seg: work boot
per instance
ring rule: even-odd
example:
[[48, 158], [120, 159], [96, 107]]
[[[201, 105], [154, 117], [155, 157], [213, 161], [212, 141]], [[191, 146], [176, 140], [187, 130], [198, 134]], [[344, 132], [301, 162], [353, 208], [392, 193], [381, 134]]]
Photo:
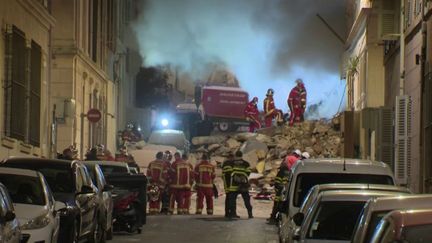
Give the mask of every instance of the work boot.
[[254, 218], [253, 215], [252, 211], [248, 211], [248, 218], [250, 219]]

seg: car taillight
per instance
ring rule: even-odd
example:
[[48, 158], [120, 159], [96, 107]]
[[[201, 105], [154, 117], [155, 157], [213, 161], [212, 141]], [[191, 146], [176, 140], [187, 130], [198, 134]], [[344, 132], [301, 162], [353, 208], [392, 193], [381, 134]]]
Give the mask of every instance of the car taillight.
[[138, 193], [135, 192], [121, 199], [114, 205], [114, 209], [121, 210], [123, 210], [128, 209], [129, 205], [134, 201], [135, 201], [138, 196]]

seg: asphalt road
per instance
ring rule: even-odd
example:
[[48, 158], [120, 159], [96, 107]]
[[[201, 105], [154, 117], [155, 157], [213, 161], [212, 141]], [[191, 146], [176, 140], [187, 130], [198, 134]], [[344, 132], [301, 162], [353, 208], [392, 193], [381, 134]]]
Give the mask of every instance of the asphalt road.
[[170, 243], [192, 243], [196, 242], [217, 243], [221, 242], [226, 243], [278, 243], [277, 230], [275, 226], [266, 224], [265, 218], [260, 218], [248, 219], [244, 217], [237, 220], [228, 220], [220, 216], [192, 215], [173, 215], [171, 216], [149, 216], [147, 220], [147, 225], [144, 226], [141, 234], [115, 234], [112, 243], [135, 242]]

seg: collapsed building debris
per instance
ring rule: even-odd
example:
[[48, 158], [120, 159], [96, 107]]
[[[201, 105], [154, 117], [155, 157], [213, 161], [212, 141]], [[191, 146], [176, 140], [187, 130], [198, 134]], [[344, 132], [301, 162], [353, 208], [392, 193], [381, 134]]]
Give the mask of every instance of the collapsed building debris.
[[282, 161], [285, 156], [295, 149], [308, 152], [312, 158], [325, 158], [340, 157], [340, 151], [343, 144], [343, 137], [337, 126], [338, 122], [334, 120], [329, 122], [325, 120], [318, 120], [316, 121], [308, 121], [292, 126], [273, 127], [261, 129], [256, 133], [241, 133], [226, 135], [221, 135], [193, 138], [192, 144], [198, 147], [194, 152], [194, 157], [199, 158], [200, 154], [204, 152], [209, 153], [214, 164], [221, 165], [226, 159], [229, 154], [239, 150], [243, 152], [243, 159], [250, 163], [253, 173], [251, 176], [251, 182], [253, 184], [253, 189], [260, 188], [271, 190], [273, 182]]

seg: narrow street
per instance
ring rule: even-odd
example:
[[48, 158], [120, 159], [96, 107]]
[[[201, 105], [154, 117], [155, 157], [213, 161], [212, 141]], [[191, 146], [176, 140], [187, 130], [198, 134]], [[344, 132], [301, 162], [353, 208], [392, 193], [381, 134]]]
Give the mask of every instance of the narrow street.
[[173, 215], [169, 216], [161, 215], [147, 217], [147, 223], [143, 228], [141, 234], [123, 234], [121, 233], [115, 234], [112, 243], [135, 242], [145, 242], [166, 243], [197, 242], [216, 243], [220, 242], [233, 243], [259, 242], [260, 243], [274, 243], [278, 242], [277, 227], [266, 224], [266, 219], [270, 214], [273, 201], [259, 201], [251, 198], [255, 218], [251, 219], [247, 219], [247, 211], [244, 207], [243, 201], [240, 195], [237, 199], [237, 214], [242, 218], [235, 220], [228, 220], [223, 217], [225, 196], [223, 194], [215, 201], [214, 216], [200, 215], [192, 215], [195, 211], [195, 194], [192, 197], [191, 215]]
[[258, 243], [278, 243], [277, 230], [275, 226], [266, 224], [265, 218], [255, 218], [250, 220], [244, 217], [238, 220], [228, 220], [220, 216], [193, 215], [187, 216], [180, 216], [174, 215], [172, 216], [152, 216], [148, 217], [148, 223], [144, 226], [141, 234], [116, 234], [112, 243], [135, 242], [155, 242], [159, 243], [188, 242], [196, 242], [217, 243], [221, 242], [232, 243], [260, 242]]

